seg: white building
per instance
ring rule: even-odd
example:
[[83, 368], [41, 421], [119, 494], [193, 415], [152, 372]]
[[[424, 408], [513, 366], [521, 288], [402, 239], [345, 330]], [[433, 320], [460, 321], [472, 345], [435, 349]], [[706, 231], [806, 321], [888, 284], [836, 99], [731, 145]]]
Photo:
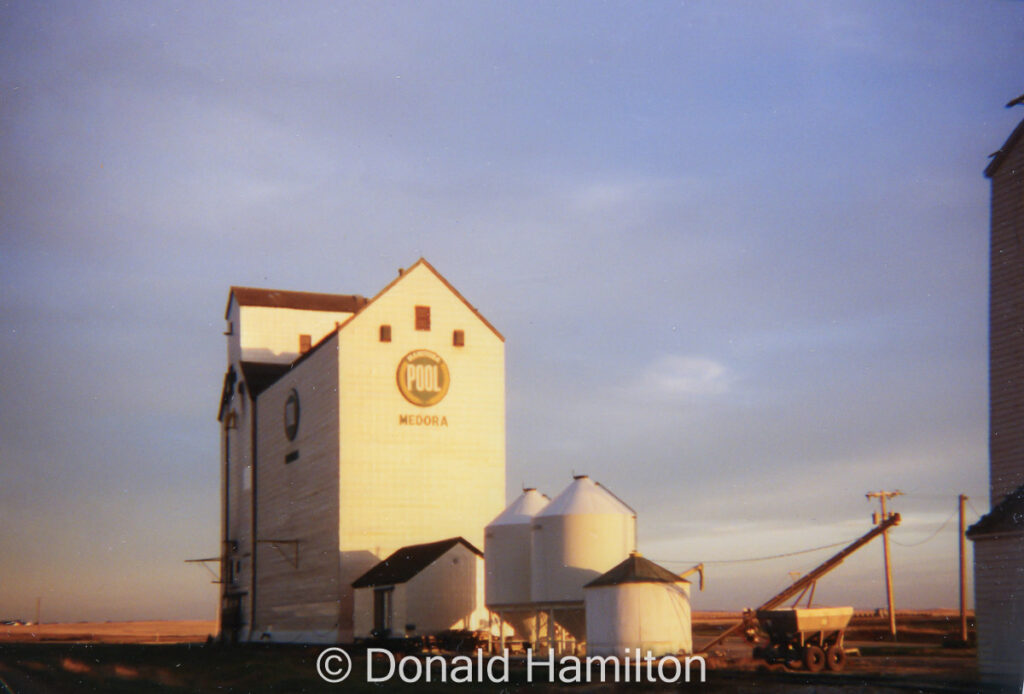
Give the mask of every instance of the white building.
[[414, 637], [451, 630], [484, 631], [490, 629], [489, 613], [484, 604], [483, 553], [461, 537], [400, 548], [352, 583], [355, 591], [354, 634], [357, 639], [376, 637], [387, 638]]
[[220, 404], [223, 529], [221, 631], [223, 639], [348, 643], [354, 637], [352, 581], [399, 548], [456, 536], [482, 547], [484, 526], [503, 509], [505, 476], [504, 338], [429, 264], [421, 259], [372, 299], [351, 295], [331, 295], [233, 287], [226, 310], [228, 366]]
[[[989, 406], [990, 512], [966, 533], [974, 543], [975, 599], [977, 624], [979, 669], [985, 679], [1008, 683], [1019, 689], [1024, 681], [1024, 417], [1024, 250], [1021, 245], [1024, 226], [1024, 121], [1020, 122], [984, 171], [991, 182], [990, 274], [989, 311]], [[1008, 105], [1022, 102], [1019, 97]]]

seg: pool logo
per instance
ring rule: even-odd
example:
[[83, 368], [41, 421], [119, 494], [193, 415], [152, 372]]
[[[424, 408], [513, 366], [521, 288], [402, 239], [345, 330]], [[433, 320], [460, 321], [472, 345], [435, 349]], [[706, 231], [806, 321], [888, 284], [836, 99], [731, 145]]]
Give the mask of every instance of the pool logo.
[[447, 365], [440, 356], [430, 350], [416, 350], [404, 356], [400, 361], [397, 372], [397, 382], [399, 390], [410, 403], [420, 407], [430, 407], [441, 401], [449, 390], [450, 376]]

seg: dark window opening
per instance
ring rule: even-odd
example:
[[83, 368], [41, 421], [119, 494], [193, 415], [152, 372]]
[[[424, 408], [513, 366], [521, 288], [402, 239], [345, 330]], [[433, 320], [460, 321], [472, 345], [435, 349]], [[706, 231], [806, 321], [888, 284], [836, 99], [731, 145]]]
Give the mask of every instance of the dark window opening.
[[378, 637], [386, 637], [390, 635], [392, 627], [393, 617], [393, 585], [385, 588], [376, 588], [374, 592], [374, 635]]
[[453, 333], [453, 346], [460, 347], [465, 346], [465, 335], [463, 330], [455, 330]]
[[293, 441], [296, 437], [299, 426], [300, 412], [299, 397], [296, 390], [292, 389], [286, 401], [284, 409], [284, 427], [286, 436], [289, 441]]
[[312, 345], [311, 342], [311, 335], [305, 334], [299, 334], [299, 350], [300, 354], [304, 354], [310, 350]]
[[379, 337], [380, 342], [391, 342], [391, 325], [384, 324], [380, 326]]
[[296, 450], [289, 453], [285, 456], [285, 463], [287, 464], [293, 462], [299, 458], [299, 452], [300, 451]]
[[429, 331], [431, 328], [431, 323], [430, 306], [415, 306], [415, 329], [419, 331]]

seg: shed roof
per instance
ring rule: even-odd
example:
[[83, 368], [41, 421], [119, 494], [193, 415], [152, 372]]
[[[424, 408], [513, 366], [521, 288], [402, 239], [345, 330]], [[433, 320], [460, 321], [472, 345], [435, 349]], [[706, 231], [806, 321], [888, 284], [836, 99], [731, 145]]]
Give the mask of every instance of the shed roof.
[[483, 557], [482, 552], [462, 537], [456, 537], [435, 542], [408, 546], [396, 551], [358, 578], [352, 584], [353, 588], [400, 584], [408, 581], [455, 546], [461, 544], [474, 553]]
[[685, 579], [634, 552], [626, 559], [602, 575], [586, 584], [584, 588], [619, 585], [629, 583], [690, 583]]
[[967, 537], [973, 540], [992, 535], [1024, 531], [1024, 485], [1022, 485], [1006, 497], [966, 531]]
[[360, 295], [345, 295], [231, 286], [225, 316], [227, 318], [230, 308], [232, 297], [242, 306], [255, 306], [320, 311], [356, 313], [368, 303], [368, 299]]

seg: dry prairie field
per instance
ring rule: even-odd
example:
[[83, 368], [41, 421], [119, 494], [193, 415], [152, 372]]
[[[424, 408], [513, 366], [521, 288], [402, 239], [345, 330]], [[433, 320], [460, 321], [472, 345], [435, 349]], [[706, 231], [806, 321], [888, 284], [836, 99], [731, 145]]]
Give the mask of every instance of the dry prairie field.
[[[339, 686], [326, 683], [316, 675], [316, 660], [324, 647], [269, 645], [226, 646], [205, 642], [216, 626], [212, 621], [184, 622], [113, 622], [0, 627], [0, 691], [44, 694], [70, 692], [378, 692], [399, 689], [428, 692], [471, 691], [566, 691], [567, 685], [528, 682], [522, 662], [513, 665], [508, 683], [457, 684], [420, 681], [410, 686], [395, 680], [382, 684], [366, 682], [366, 656], [353, 648], [354, 675]], [[944, 637], [959, 630], [959, 617], [954, 611], [899, 614], [902, 638], [896, 644], [887, 639], [885, 618], [868, 614], [856, 616], [849, 632], [848, 645], [859, 650], [842, 673], [811, 674], [767, 666], [750, 658], [751, 648], [742, 638], [730, 639], [707, 656], [706, 680], [672, 684], [581, 684], [567, 687], [577, 691], [676, 691], [693, 687], [700, 691], [829, 692], [843, 690], [883, 692], [998, 692], [1002, 690], [977, 681], [974, 649], [943, 647]], [[731, 623], [738, 613], [696, 613], [694, 620], [694, 643], [700, 646]]]
[[212, 620], [193, 620], [189, 621], [144, 621], [56, 623], [52, 624], [0, 626], [0, 644], [12, 642], [71, 642], [94, 643], [139, 643], [144, 644], [204, 642], [216, 632], [216, 622]]

